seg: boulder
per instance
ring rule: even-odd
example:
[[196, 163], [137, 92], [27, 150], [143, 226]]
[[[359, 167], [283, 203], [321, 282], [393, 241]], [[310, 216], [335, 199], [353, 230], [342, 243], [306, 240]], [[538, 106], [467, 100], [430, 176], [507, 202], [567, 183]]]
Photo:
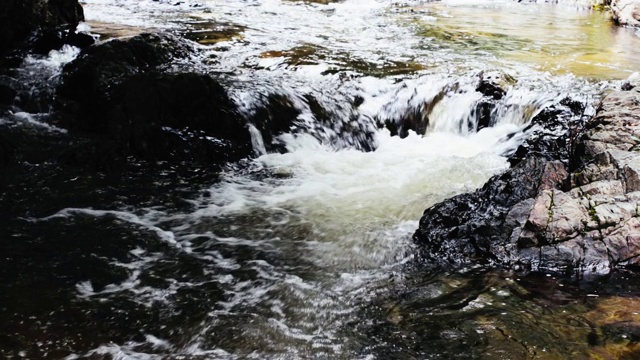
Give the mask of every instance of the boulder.
[[610, 8], [613, 14], [613, 19], [620, 25], [638, 27], [640, 27], [640, 0], [611, 0]]
[[556, 158], [552, 156], [541, 157], [534, 151], [505, 173], [494, 177], [482, 188], [472, 193], [456, 196], [426, 210], [414, 237], [424, 259], [435, 266], [464, 266], [480, 264], [492, 264], [514, 269], [576, 273], [607, 273], [616, 267], [640, 266], [640, 151], [640, 90], [620, 91], [609, 94], [603, 101], [595, 116], [587, 123], [581, 135], [576, 138], [571, 154], [559, 152]]
[[[116, 40], [91, 47], [65, 67], [62, 86], [59, 91], [59, 124], [76, 134], [90, 135], [103, 145], [90, 146], [91, 151], [102, 158], [100, 149], [116, 147], [120, 153], [133, 155], [140, 159], [155, 161], [162, 160], [203, 165], [220, 165], [228, 161], [238, 160], [251, 154], [251, 140], [245, 121], [239, 114], [235, 104], [228, 96], [224, 88], [211, 76], [189, 72], [172, 73], [167, 71], [173, 62], [193, 55], [194, 51], [189, 42], [168, 34], [145, 34], [126, 40]], [[84, 162], [86, 157], [73, 155], [73, 149], [67, 158]], [[84, 152], [88, 148], [85, 143], [77, 152]]]
[[75, 29], [78, 23], [84, 20], [84, 15], [82, 7], [77, 0], [3, 0], [0, 6], [0, 54], [4, 53], [28, 39], [34, 32], [46, 33], [52, 31]]

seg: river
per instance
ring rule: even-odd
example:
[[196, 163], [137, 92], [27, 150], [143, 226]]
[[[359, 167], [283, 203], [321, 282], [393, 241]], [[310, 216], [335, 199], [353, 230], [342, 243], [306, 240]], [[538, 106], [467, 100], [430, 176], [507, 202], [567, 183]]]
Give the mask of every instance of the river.
[[[624, 275], [607, 282], [557, 278], [550, 274], [517, 275], [495, 269], [478, 268], [432, 273], [415, 260], [411, 239], [423, 210], [439, 201], [479, 187], [509, 166], [507, 156], [526, 138], [525, 127], [539, 111], [568, 97], [585, 104], [585, 117], [593, 114], [601, 95], [640, 68], [640, 33], [612, 25], [605, 13], [582, 8], [569, 1], [552, 4], [498, 0], [426, 1], [348, 0], [341, 1], [239, 0], [166, 1], [89, 0], [82, 2], [87, 20], [83, 26], [104, 39], [149, 31], [172, 30], [200, 43], [204, 52], [196, 67], [220, 78], [248, 117], [273, 93], [286, 97], [300, 112], [297, 132], [277, 138], [286, 153], [267, 153], [258, 134], [253, 133], [256, 158], [226, 167], [219, 181], [191, 186], [176, 178], [165, 190], [170, 193], [177, 187], [189, 190], [156, 196], [140, 204], [123, 195], [118, 202], [78, 207], [63, 203], [48, 206], [49, 212], [26, 219], [29, 236], [54, 243], [46, 248], [49, 255], [27, 256], [25, 272], [47, 272], [36, 260], [49, 256], [65, 264], [70, 281], [61, 281], [53, 305], [36, 299], [39, 291], [18, 280], [29, 305], [9, 302], [5, 310], [16, 336], [5, 354], [13, 358], [116, 359], [525, 359], [588, 358], [634, 350], [638, 330], [608, 327], [612, 318], [635, 319], [637, 289]], [[478, 131], [481, 94], [475, 91], [481, 72], [508, 74], [507, 90], [491, 114], [491, 125]], [[378, 122], [399, 123], [407, 114], [416, 113], [429, 116], [422, 135], [409, 130], [403, 139], [377, 127]], [[31, 58], [24, 67], [47, 67], [45, 82], [78, 52], [69, 48], [42, 58]], [[319, 122], [309, 95], [329, 113], [330, 122]], [[35, 114], [3, 121], [44, 125]], [[99, 247], [68, 245], [86, 238], [101, 242]], [[357, 98], [361, 104], [356, 109], [346, 106]], [[74, 263], [56, 252], [68, 251]]]

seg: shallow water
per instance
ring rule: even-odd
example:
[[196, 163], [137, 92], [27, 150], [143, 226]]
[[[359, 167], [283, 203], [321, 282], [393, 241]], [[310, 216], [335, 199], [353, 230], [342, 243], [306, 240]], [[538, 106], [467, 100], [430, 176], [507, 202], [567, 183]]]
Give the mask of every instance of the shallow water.
[[[114, 186], [97, 181], [95, 199], [80, 201], [53, 200], [37, 212], [8, 222], [17, 229], [6, 247], [5, 288], [1, 318], [6, 335], [0, 338], [0, 355], [31, 358], [197, 359], [274, 358], [462, 358], [588, 358], [602, 355], [633, 356], [638, 338], [633, 303], [639, 293], [624, 282], [579, 282], [538, 274], [525, 277], [485, 268], [448, 273], [429, 273], [413, 260], [411, 238], [423, 209], [450, 196], [475, 189], [508, 166], [505, 156], [527, 137], [521, 131], [536, 113], [568, 96], [586, 104], [588, 116], [603, 93], [640, 66], [640, 38], [633, 30], [614, 28], [602, 13], [563, 4], [525, 4], [508, 1], [384, 1], [358, 0], [306, 2], [273, 0], [192, 2], [87, 0], [83, 2], [89, 26], [104, 39], [160, 29], [179, 32], [202, 43], [204, 55], [196, 68], [219, 76], [249, 117], [268, 94], [276, 93], [289, 99], [300, 112], [296, 134], [278, 138], [289, 152], [267, 154], [254, 132], [257, 158], [227, 168], [219, 181], [204, 185], [161, 174], [149, 174], [155, 190], [122, 187], [116, 201], [105, 201]], [[475, 91], [480, 71], [500, 69], [515, 78], [493, 115], [494, 125], [477, 132], [479, 94]], [[398, 122], [413, 111], [429, 116], [424, 136], [411, 132], [403, 139], [377, 127], [377, 122]], [[28, 62], [56, 70], [67, 59], [62, 52]], [[320, 122], [308, 96], [330, 113], [331, 122]], [[27, 115], [4, 120], [12, 126], [34, 125]], [[60, 185], [60, 199], [75, 183], [67, 180]], [[359, 151], [362, 141], [370, 142], [375, 151]], [[53, 75], [45, 71], [39, 80], [46, 83]], [[363, 101], [358, 107], [349, 106], [357, 96]]]

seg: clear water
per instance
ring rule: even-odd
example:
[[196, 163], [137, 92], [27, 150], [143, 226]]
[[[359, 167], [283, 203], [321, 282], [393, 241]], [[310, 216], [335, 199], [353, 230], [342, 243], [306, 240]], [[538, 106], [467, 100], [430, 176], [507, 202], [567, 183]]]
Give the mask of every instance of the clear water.
[[[307, 131], [281, 137], [288, 154], [265, 154], [258, 138], [253, 142], [260, 157], [226, 169], [221, 181], [181, 200], [187, 205], [177, 208], [161, 203], [135, 208], [60, 208], [43, 218], [31, 219], [35, 227], [48, 226], [72, 237], [92, 233], [115, 248], [87, 255], [120, 276], [105, 279], [99, 271], [76, 274], [59, 312], [87, 318], [96, 331], [76, 335], [66, 329], [55, 336], [56, 322], [40, 320], [46, 336], [33, 329], [25, 332], [44, 345], [35, 347], [26, 339], [23, 357], [144, 359], [327, 358], [361, 359], [414, 358], [586, 358], [600, 354], [621, 354], [635, 346], [624, 338], [630, 331], [610, 332], [595, 309], [620, 303], [619, 296], [596, 298], [577, 286], [563, 293], [565, 282], [544, 276], [519, 279], [507, 273], [477, 269], [459, 273], [428, 274], [415, 267], [410, 238], [424, 209], [450, 196], [475, 189], [508, 166], [505, 156], [527, 135], [520, 132], [539, 110], [569, 96], [585, 102], [591, 111], [604, 90], [615, 87], [640, 65], [640, 38], [633, 30], [614, 28], [603, 14], [567, 4], [526, 4], [509, 1], [400, 1], [365, 0], [323, 1], [251, 0], [164, 1], [84, 0], [87, 25], [104, 39], [166, 29], [184, 34], [203, 43], [202, 69], [224, 79], [233, 97], [249, 115], [265, 94], [278, 93], [289, 97], [302, 112], [297, 122]], [[498, 69], [518, 79], [499, 103], [496, 126], [473, 132], [474, 108], [480, 96], [475, 90], [479, 72]], [[375, 119], [395, 121], [415, 109], [429, 113], [430, 122], [425, 136], [412, 133], [402, 140], [376, 128]], [[349, 134], [339, 132], [353, 122], [363, 129], [375, 132], [375, 152], [355, 150]], [[309, 93], [334, 114], [332, 126], [319, 126], [304, 97]], [[364, 101], [356, 110], [343, 106], [358, 95]], [[589, 341], [592, 331], [601, 340]], [[443, 100], [428, 108], [438, 95]], [[574, 333], [561, 330], [569, 323]]]

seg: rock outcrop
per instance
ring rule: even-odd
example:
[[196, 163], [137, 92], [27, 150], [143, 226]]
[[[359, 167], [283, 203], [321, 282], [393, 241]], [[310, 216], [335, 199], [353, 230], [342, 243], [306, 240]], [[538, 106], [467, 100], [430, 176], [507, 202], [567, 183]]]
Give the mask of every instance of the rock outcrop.
[[581, 136], [576, 139], [569, 138], [570, 160], [561, 155], [542, 157], [534, 151], [505, 173], [494, 177], [482, 188], [473, 193], [459, 195], [427, 209], [414, 236], [414, 241], [421, 246], [421, 253], [428, 263], [437, 265], [452, 264], [459, 265], [490, 264], [525, 270], [546, 270], [571, 273], [606, 273], [617, 267], [640, 265], [640, 88], [610, 93], [602, 102], [595, 116], [586, 125]]
[[84, 15], [82, 7], [77, 0], [3, 0], [0, 6], [0, 54], [4, 53], [27, 39], [36, 32], [43, 33], [54, 31], [69, 30], [73, 30], [79, 22], [84, 20]]
[[67, 65], [59, 93], [60, 125], [75, 134], [88, 134], [98, 139], [87, 151], [86, 146], [71, 152], [69, 158], [76, 163], [85, 161], [84, 154], [116, 149], [119, 153], [133, 155], [141, 159], [156, 161], [161, 160], [207, 165], [219, 165], [229, 161], [236, 161], [251, 154], [251, 139], [244, 120], [222, 86], [210, 76], [191, 72], [171, 73], [170, 68], [174, 62], [189, 58], [195, 51], [189, 42], [169, 34], [143, 34], [127, 40], [116, 40], [88, 48], [74, 61]]
[[614, 21], [620, 25], [640, 27], [640, 0], [612, 0], [610, 5], [613, 16]]

